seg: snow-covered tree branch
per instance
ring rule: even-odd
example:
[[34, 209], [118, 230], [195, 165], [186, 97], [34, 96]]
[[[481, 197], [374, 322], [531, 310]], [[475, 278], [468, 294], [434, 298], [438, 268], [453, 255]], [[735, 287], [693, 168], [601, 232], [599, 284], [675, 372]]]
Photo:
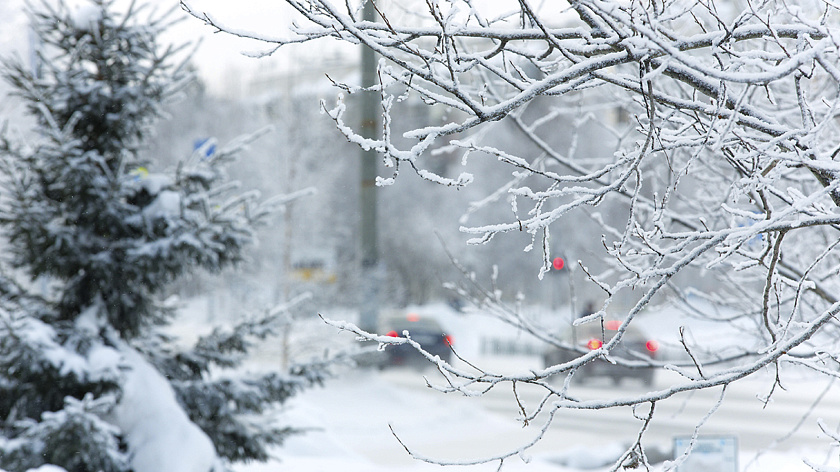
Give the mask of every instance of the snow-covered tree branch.
[[[583, 271], [600, 296], [598, 306], [574, 322], [580, 326], [618, 316], [617, 334], [592, 351], [573, 345], [525, 319], [506, 297], [468, 277], [455, 288], [485, 311], [556, 346], [578, 351], [575, 358], [538, 370], [506, 375], [436, 362], [446, 381], [439, 389], [473, 395], [504, 384], [535, 384], [545, 391], [545, 399], [526, 418], [565, 409], [604, 409], [656, 403], [677, 393], [729, 385], [764, 369], [777, 371], [769, 392], [784, 384], [783, 366], [798, 365], [831, 377], [837, 377], [840, 254], [836, 251], [840, 228], [840, 115], [840, 20], [836, 3], [814, 0], [799, 2], [717, 2], [576, 0], [570, 3], [517, 1], [489, 3], [470, 0], [375, 2], [376, 22], [362, 20], [363, 3], [320, 0], [286, 0], [298, 15], [286, 34], [242, 31], [193, 1], [182, 0], [185, 11], [218, 30], [264, 42], [272, 55], [287, 45], [331, 40], [370, 48], [380, 55], [377, 84], [336, 84], [345, 95], [376, 91], [381, 97], [383, 123], [380, 138], [363, 137], [344, 116], [351, 102], [343, 97], [323, 107], [349, 141], [378, 151], [393, 173], [379, 178], [379, 185], [399, 185], [399, 170], [406, 165], [422, 178], [458, 188], [482, 183], [483, 175], [443, 175], [429, 170], [428, 157], [443, 148], [460, 151], [465, 168], [474, 160], [494, 160], [513, 173], [507, 184], [481, 198], [460, 223], [471, 244], [484, 244], [507, 233], [527, 232], [532, 242], [522, 249], [542, 251], [542, 266], [534, 268], [534, 284], [549, 271], [557, 248], [551, 236], [584, 220], [597, 222], [602, 233], [586, 243], [592, 257], [569, 261]], [[615, 348], [651, 304], [666, 296], [699, 303], [691, 315], [739, 327], [749, 334], [725, 351], [711, 351], [680, 332], [682, 361], [668, 362], [619, 356]], [[642, 395], [604, 400], [582, 399], [568, 393], [576, 372], [585, 364], [601, 359], [635, 368], [670, 369], [681, 377], [668, 387]], [[426, 123], [395, 136], [407, 121], [403, 112], [413, 99], [434, 111]], [[409, 339], [386, 339], [345, 324], [337, 325], [381, 343], [406, 343]], [[515, 129], [517, 141], [493, 140], [493, 130]], [[493, 206], [510, 209], [507, 217], [485, 217], [481, 210]], [[624, 310], [615, 305], [623, 296], [633, 300]], [[548, 381], [568, 373], [561, 388]]]

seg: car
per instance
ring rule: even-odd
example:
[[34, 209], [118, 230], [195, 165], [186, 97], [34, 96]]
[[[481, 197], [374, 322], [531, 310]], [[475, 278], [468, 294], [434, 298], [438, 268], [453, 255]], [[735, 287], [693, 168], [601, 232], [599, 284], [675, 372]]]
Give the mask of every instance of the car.
[[[560, 339], [569, 345], [578, 346], [576, 350], [554, 347], [542, 353], [545, 368], [570, 361], [585, 354], [587, 350], [599, 349], [614, 337], [622, 323], [620, 320], [608, 320], [603, 323], [593, 322], [576, 327], [572, 327], [561, 335]], [[626, 378], [637, 379], [647, 385], [653, 384], [655, 369], [650, 366], [629, 367], [611, 363], [601, 358], [597, 358], [577, 369], [575, 378], [585, 381], [595, 378], [609, 378], [616, 385]], [[655, 359], [660, 344], [634, 325], [628, 325], [620, 342], [609, 352], [612, 357], [633, 361]]]
[[[383, 320], [381, 332], [393, 337], [403, 337], [406, 330], [411, 339], [419, 343], [423, 349], [433, 356], [437, 356], [447, 363], [451, 361], [453, 337], [445, 333], [441, 326], [434, 318], [421, 316], [411, 312], [403, 315], [387, 317]], [[389, 345], [385, 348], [386, 360], [382, 367], [409, 366], [417, 368], [423, 368], [431, 365], [429, 361], [409, 343], [395, 345]]]

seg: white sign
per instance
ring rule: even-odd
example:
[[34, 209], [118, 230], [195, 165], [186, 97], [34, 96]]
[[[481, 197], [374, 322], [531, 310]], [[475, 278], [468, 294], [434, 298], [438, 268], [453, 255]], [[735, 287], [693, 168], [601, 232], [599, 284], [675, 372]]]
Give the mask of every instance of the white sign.
[[[737, 438], [733, 436], [704, 436], [696, 438], [690, 454], [682, 464], [677, 468], [677, 472], [738, 472], [738, 464], [737, 459], [738, 453]], [[674, 454], [676, 459], [682, 456], [688, 448], [691, 441], [691, 437], [675, 437], [674, 442]]]

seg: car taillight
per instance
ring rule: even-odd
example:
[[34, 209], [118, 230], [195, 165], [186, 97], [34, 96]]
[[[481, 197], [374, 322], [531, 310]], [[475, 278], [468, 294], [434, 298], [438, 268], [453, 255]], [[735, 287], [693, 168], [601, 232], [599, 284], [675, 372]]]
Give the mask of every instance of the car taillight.
[[446, 345], [448, 346], [452, 346], [454, 341], [453, 337], [449, 335], [444, 335], [444, 340]]
[[606, 330], [617, 331], [620, 327], [622, 323], [620, 320], [609, 320], [604, 322], [604, 327]]
[[399, 334], [394, 330], [391, 331], [386, 334], [386, 335], [390, 337], [399, 337]]
[[593, 338], [588, 341], [587, 346], [590, 350], [594, 350], [598, 349], [602, 347], [603, 343], [600, 339]]
[[652, 353], [657, 351], [659, 347], [659, 345], [657, 341], [653, 340], [649, 340], [645, 345], [647, 350]]

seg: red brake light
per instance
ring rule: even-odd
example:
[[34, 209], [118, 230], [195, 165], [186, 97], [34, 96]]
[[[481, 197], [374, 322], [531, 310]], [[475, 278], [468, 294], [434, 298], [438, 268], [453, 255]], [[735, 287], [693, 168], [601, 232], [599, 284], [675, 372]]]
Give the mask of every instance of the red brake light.
[[390, 337], [399, 337], [399, 334], [394, 330], [391, 331], [386, 334], [386, 335]]
[[444, 335], [444, 340], [446, 345], [448, 346], [452, 346], [454, 341], [453, 337], [449, 335]]
[[653, 340], [649, 340], [645, 345], [648, 351], [652, 353], [657, 351], [659, 347], [659, 345], [657, 341]]
[[600, 339], [593, 338], [588, 341], [587, 346], [590, 350], [594, 350], [598, 349], [602, 347], [603, 343]]
[[408, 313], [406, 316], [407, 321], [411, 322], [415, 322], [419, 321], [420, 317], [419, 314], [415, 313]]
[[609, 320], [604, 323], [604, 325], [605, 329], [613, 331], [617, 331], [621, 325], [621, 321], [619, 320]]

